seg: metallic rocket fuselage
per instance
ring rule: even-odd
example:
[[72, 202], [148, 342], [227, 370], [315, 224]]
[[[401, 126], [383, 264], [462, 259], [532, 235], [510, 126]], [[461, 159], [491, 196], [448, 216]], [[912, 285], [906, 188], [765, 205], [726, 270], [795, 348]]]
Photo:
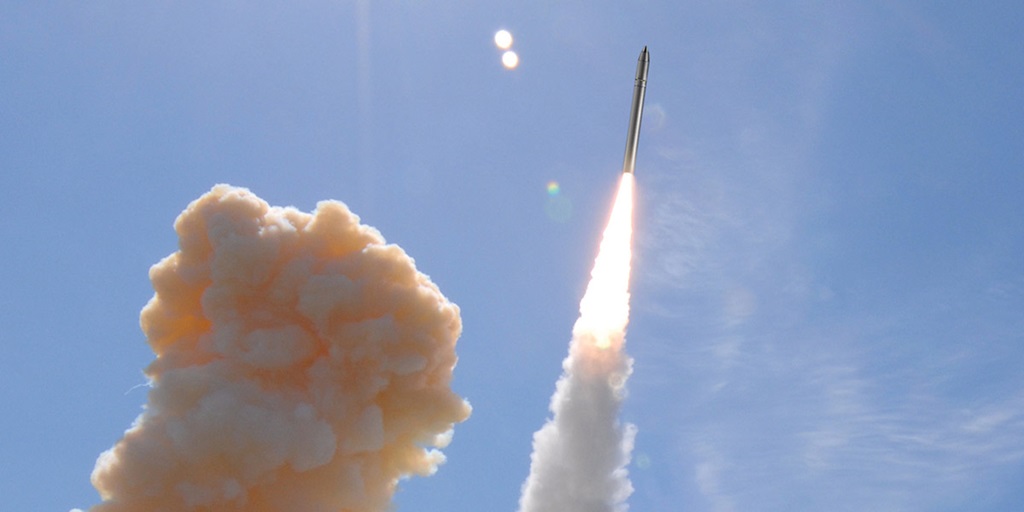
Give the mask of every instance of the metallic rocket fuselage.
[[649, 53], [645, 45], [638, 59], [632, 103], [631, 107], [623, 167], [623, 173], [633, 173], [635, 169], [636, 159], [644, 102], [649, 62]]

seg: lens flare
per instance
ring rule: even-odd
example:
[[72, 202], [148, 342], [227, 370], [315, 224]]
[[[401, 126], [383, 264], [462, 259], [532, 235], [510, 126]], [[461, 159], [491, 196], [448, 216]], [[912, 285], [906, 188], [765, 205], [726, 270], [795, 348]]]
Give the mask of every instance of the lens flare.
[[560, 187], [559, 182], [551, 180], [547, 185], [546, 189], [549, 196], [557, 196], [560, 192]]

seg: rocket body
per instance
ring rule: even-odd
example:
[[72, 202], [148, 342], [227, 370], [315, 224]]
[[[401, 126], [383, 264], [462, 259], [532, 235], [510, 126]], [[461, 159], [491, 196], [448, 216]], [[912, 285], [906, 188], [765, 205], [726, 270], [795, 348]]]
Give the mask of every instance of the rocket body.
[[627, 137], [623, 166], [623, 173], [634, 173], [644, 102], [649, 62], [649, 55], [646, 45], [639, 56], [637, 66]]

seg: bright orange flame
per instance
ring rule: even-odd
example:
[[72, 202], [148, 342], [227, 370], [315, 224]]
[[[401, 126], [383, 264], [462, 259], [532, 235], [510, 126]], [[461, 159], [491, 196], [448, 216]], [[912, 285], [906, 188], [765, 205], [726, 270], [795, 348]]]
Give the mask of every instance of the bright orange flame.
[[595, 347], [602, 349], [621, 343], [629, 317], [629, 283], [631, 267], [631, 246], [634, 179], [632, 174], [624, 173], [608, 224], [605, 230], [589, 283], [580, 305], [580, 316], [574, 328], [574, 334], [588, 334], [593, 336]]
[[549, 407], [554, 416], [534, 435], [530, 474], [522, 489], [518, 512], [602, 510], [621, 511], [627, 509], [625, 501], [632, 491], [627, 469], [633, 444], [634, 426], [622, 424], [617, 418], [620, 405], [625, 397], [626, 382], [632, 370], [632, 360], [625, 352], [625, 331], [628, 321], [634, 179], [632, 174], [623, 174], [617, 195], [580, 308], [580, 316], [574, 326], [568, 356], [563, 362], [563, 374], [559, 379]]

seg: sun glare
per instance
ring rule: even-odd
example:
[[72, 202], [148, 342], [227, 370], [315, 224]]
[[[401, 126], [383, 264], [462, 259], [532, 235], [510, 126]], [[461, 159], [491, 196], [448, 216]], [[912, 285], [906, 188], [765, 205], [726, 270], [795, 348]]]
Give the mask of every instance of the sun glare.
[[517, 67], [519, 63], [519, 58], [516, 52], [510, 50], [505, 52], [502, 56], [502, 63], [506, 69], [513, 69]]
[[502, 50], [507, 50], [512, 47], [513, 38], [510, 32], [503, 29], [496, 32], [494, 36], [494, 42], [497, 47]]

